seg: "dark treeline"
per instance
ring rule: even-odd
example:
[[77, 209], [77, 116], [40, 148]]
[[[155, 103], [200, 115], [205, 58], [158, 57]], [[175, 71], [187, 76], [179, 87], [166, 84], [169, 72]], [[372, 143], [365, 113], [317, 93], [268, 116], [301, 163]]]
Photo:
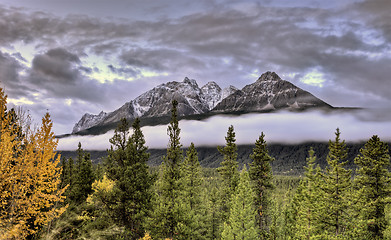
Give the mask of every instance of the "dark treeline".
[[[308, 155], [308, 152], [312, 147], [317, 158], [317, 162], [323, 169], [327, 164], [326, 158], [328, 153], [328, 143], [313, 142], [311, 143], [285, 144], [268, 144], [268, 152], [275, 160], [271, 164], [274, 174], [285, 175], [298, 176], [304, 173], [305, 160]], [[197, 146], [197, 150], [199, 161], [202, 167], [207, 168], [218, 168], [223, 159], [223, 157], [216, 147]], [[347, 163], [346, 167], [353, 170], [356, 166], [354, 163], [354, 159], [358, 154], [360, 149], [364, 146], [365, 142], [360, 143], [346, 143], [348, 152]], [[254, 146], [252, 145], [238, 145], [238, 156], [237, 160], [240, 167], [251, 162], [250, 155]], [[162, 158], [166, 153], [167, 149], [148, 149], [147, 151], [150, 155], [148, 162], [149, 166], [158, 166], [163, 162]], [[107, 156], [107, 151], [89, 151], [93, 163], [96, 164], [102, 163]], [[66, 158], [74, 158], [78, 155], [76, 151], [61, 151], [60, 154]], [[183, 152], [187, 150], [187, 148], [183, 148]], [[391, 147], [390, 143], [387, 144]]]
[[[41, 232], [41, 239], [250, 239], [390, 239], [390, 201], [389, 146], [374, 135], [364, 145], [346, 145], [338, 128], [335, 133], [335, 138], [327, 144], [302, 144], [298, 146], [275, 145], [267, 146], [263, 132], [252, 146], [237, 147], [234, 127], [229, 125], [224, 145], [214, 150], [207, 148], [198, 148], [192, 144], [186, 149], [182, 147], [177, 114], [177, 102], [173, 100], [171, 119], [167, 129], [169, 139], [166, 150], [148, 150], [138, 118], [129, 131], [130, 123], [123, 119], [110, 140], [111, 147], [99, 163], [93, 164], [90, 153], [85, 152], [80, 143], [74, 156], [62, 159], [61, 187], [66, 187], [64, 205], [68, 206], [65, 213]], [[212, 167], [216, 168], [205, 168], [200, 165]]]

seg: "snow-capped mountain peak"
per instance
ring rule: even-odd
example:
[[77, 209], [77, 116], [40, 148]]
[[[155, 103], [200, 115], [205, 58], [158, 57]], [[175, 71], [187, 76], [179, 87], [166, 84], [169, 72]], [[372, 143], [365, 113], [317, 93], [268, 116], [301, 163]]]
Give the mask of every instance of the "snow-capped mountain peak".
[[169, 116], [171, 112], [171, 101], [174, 99], [178, 101], [178, 116], [186, 116], [203, 114], [205, 116], [210, 113], [250, 112], [269, 111], [281, 109], [304, 109], [314, 107], [332, 108], [331, 106], [289, 82], [281, 79], [275, 72], [266, 72], [255, 82], [246, 86], [240, 90], [233, 86], [229, 86], [223, 89], [215, 82], [211, 81], [200, 88], [195, 79], [184, 78], [183, 82], [178, 82], [174, 81], [161, 84], [135, 98], [113, 112], [108, 113], [102, 112], [97, 115], [85, 114], [75, 125], [72, 133], [76, 133], [97, 126], [112, 126], [123, 118], [131, 120], [137, 117], [142, 118], [154, 119]]
[[331, 106], [314, 96], [310, 93], [301, 89], [288, 81], [283, 80], [274, 72], [266, 72], [255, 82], [246, 86], [241, 90], [236, 91], [228, 96], [215, 107], [212, 111], [219, 112], [247, 112], [268, 111], [280, 109], [305, 109], [314, 107], [325, 108], [332, 108]]

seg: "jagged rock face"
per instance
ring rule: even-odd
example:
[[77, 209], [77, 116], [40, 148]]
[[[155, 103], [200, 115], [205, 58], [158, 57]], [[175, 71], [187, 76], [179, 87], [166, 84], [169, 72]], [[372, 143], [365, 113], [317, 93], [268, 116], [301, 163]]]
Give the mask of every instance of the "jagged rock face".
[[230, 86], [223, 89], [221, 99], [222, 100], [224, 99], [233, 93], [239, 90], [239, 89], [231, 85]]
[[171, 112], [171, 103], [173, 99], [178, 100], [178, 116], [185, 116], [201, 114], [212, 112], [220, 112], [224, 113], [237, 112], [252, 112], [279, 109], [304, 109], [314, 107], [326, 107], [331, 108], [331, 106], [289, 82], [282, 80], [275, 72], [265, 72], [255, 83], [245, 86], [241, 91], [233, 86], [222, 89], [216, 82], [209, 82], [200, 88], [195, 80], [191, 80], [186, 78], [181, 82], [169, 82], [158, 86], [142, 94], [138, 97], [126, 103], [118, 109], [109, 113], [102, 112], [98, 115], [85, 114], [74, 127], [72, 134], [95, 126], [111, 124], [120, 121], [121, 118], [126, 118], [130, 120], [137, 118], [149, 118], [166, 116], [170, 116]]
[[132, 101], [124, 104], [123, 106], [116, 110], [110, 113], [108, 113], [104, 119], [96, 125], [108, 124], [111, 123], [116, 122], [123, 118], [132, 119], [136, 119], [134, 118], [138, 117], [136, 113], [135, 112], [132, 102]]
[[98, 125], [103, 125], [119, 121], [121, 118], [134, 119], [137, 117], [154, 117], [169, 116], [171, 113], [171, 103], [173, 99], [178, 100], [178, 106], [177, 108], [179, 116], [185, 116], [205, 113], [215, 106], [221, 100], [222, 92], [221, 88], [215, 83], [209, 83], [200, 89], [196, 81], [185, 78], [183, 82], [177, 82], [175, 81], [162, 84], [142, 94], [138, 97], [131, 101], [126, 103], [118, 109], [99, 118], [95, 115], [87, 114], [76, 124], [73, 130], [73, 133]]
[[213, 109], [221, 100], [222, 94], [222, 90], [218, 84], [214, 82], [209, 82], [201, 88], [201, 91], [204, 96], [204, 98], [206, 102], [208, 105], [209, 110]]
[[171, 101], [174, 99], [178, 101], [178, 115], [181, 116], [196, 114], [200, 114], [205, 112], [209, 110], [203, 99], [201, 90], [198, 86], [195, 80], [191, 80], [186, 77], [183, 82], [169, 82], [165, 84], [162, 84], [143, 94], [139, 97], [135, 99], [135, 105], [139, 106], [145, 110], [145, 112], [141, 112], [141, 116], [146, 117], [156, 117], [161, 116], [170, 115], [171, 107]]
[[314, 107], [331, 107], [331, 106], [317, 98], [308, 92], [301, 89], [289, 82], [282, 80], [275, 72], [265, 72], [255, 83], [245, 86], [243, 89], [232, 94], [227, 97], [212, 110], [216, 112], [245, 112], [262, 111], [278, 109], [304, 109]]
[[72, 133], [78, 132], [85, 129], [89, 128], [96, 125], [96, 124], [100, 122], [106, 117], [107, 113], [106, 113], [102, 111], [97, 115], [93, 115], [88, 113], [84, 114], [80, 120], [75, 125], [73, 129]]

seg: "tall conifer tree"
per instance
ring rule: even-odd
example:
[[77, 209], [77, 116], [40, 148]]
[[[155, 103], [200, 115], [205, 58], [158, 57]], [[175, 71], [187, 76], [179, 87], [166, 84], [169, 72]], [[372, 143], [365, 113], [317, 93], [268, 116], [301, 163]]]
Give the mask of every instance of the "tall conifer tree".
[[349, 220], [349, 216], [347, 211], [349, 208], [349, 197], [351, 189], [351, 170], [345, 169], [347, 154], [347, 150], [345, 140], [341, 141], [338, 127], [335, 133], [336, 137], [334, 142], [330, 140], [329, 143], [329, 152], [327, 156], [327, 162], [328, 164], [322, 177], [323, 182], [320, 186], [323, 192], [323, 200], [324, 206], [322, 214], [322, 221], [325, 225], [325, 229], [328, 230], [331, 235], [336, 236], [343, 235], [346, 230]]
[[[71, 183], [69, 186], [70, 191], [68, 195], [67, 195], [71, 203], [75, 204], [79, 204], [83, 203], [87, 199], [88, 195], [92, 193], [92, 183], [94, 182], [95, 178], [92, 167], [92, 163], [90, 158], [90, 154], [84, 151], [81, 146], [81, 143], [79, 142], [77, 151], [77, 155], [76, 164], [73, 166], [69, 166], [67, 170], [70, 171], [70, 176], [69, 183]], [[72, 163], [70, 159], [70, 164], [74, 165]]]
[[155, 208], [153, 232], [154, 237], [160, 238], [181, 239], [187, 239], [188, 231], [188, 224], [185, 213], [187, 205], [182, 201], [183, 195], [183, 185], [181, 182], [183, 179], [183, 174], [181, 171], [181, 163], [183, 159], [183, 153], [181, 149], [182, 145], [180, 142], [180, 130], [177, 117], [177, 108], [178, 102], [175, 100], [172, 101], [171, 120], [166, 133], [169, 135], [169, 141], [166, 156], [163, 157], [163, 162], [160, 167], [160, 173], [157, 185], [158, 199], [158, 204]]
[[270, 216], [267, 216], [270, 214], [269, 207], [271, 199], [271, 190], [273, 189], [273, 185], [272, 181], [273, 177], [270, 162], [274, 160], [268, 153], [266, 141], [264, 140], [265, 134], [262, 132], [258, 139], [255, 143], [255, 147], [250, 157], [254, 161], [250, 164], [249, 173], [250, 177], [253, 183], [254, 189], [256, 195], [255, 204], [257, 208], [257, 221], [260, 231], [262, 237], [266, 239], [269, 224]]
[[191, 221], [189, 227], [189, 234], [188, 239], [204, 239], [206, 231], [205, 227], [206, 215], [206, 206], [202, 204], [201, 193], [202, 195], [202, 184], [201, 167], [198, 158], [198, 154], [193, 142], [191, 144], [187, 151], [182, 165], [183, 179], [182, 181], [184, 189], [183, 190], [183, 200], [188, 206], [189, 212], [187, 213], [188, 217]]
[[207, 209], [206, 216], [207, 217], [206, 224], [207, 228], [206, 226], [207, 231], [205, 235], [206, 239], [220, 239], [221, 231], [222, 231], [221, 227], [222, 223], [221, 215], [222, 215], [220, 210], [221, 204], [220, 193], [217, 187], [218, 186], [210, 186], [209, 188], [205, 189], [204, 190], [204, 200], [207, 205]]
[[153, 177], [149, 172], [147, 162], [149, 158], [149, 154], [145, 145], [145, 139], [140, 126], [140, 121], [137, 117], [132, 125], [133, 133], [128, 139], [128, 123], [126, 119], [122, 120], [113, 137], [109, 140], [113, 145], [109, 151], [107, 170], [110, 178], [115, 182], [113, 190], [114, 197], [111, 208], [117, 221], [120, 225], [125, 227], [124, 237], [128, 239], [137, 239], [143, 236], [145, 231], [145, 221], [152, 208], [152, 193]]
[[391, 183], [390, 174], [387, 168], [390, 160], [388, 145], [381, 141], [379, 137], [375, 135], [370, 139], [360, 151], [360, 154], [354, 159], [359, 168], [355, 180], [355, 186], [358, 192], [358, 199], [357, 208], [359, 212], [359, 216], [363, 223], [363, 234], [369, 239], [384, 239], [384, 231], [387, 227], [388, 223], [385, 217], [385, 206], [390, 203], [389, 197], [391, 194]]
[[222, 206], [222, 212], [223, 220], [225, 221], [228, 219], [230, 207], [231, 196], [235, 191], [238, 184], [239, 178], [238, 166], [237, 157], [237, 151], [236, 140], [235, 136], [234, 127], [231, 125], [228, 129], [227, 135], [225, 138], [227, 144], [223, 147], [218, 146], [218, 150], [223, 156], [223, 160], [220, 167], [217, 169], [220, 175], [222, 180], [221, 194]]
[[307, 159], [307, 166], [305, 166], [305, 177], [300, 181], [301, 189], [298, 193], [299, 200], [300, 198], [295, 225], [296, 223], [296, 236], [300, 239], [319, 239], [322, 232], [322, 225], [319, 218], [321, 214], [320, 209], [322, 209], [321, 192], [319, 188], [320, 182], [320, 177], [321, 171], [319, 166], [315, 167], [316, 158], [314, 150], [311, 148], [309, 151], [309, 156]]
[[240, 175], [240, 180], [237, 188], [235, 193], [232, 198], [232, 202], [231, 207], [230, 214], [227, 222], [224, 223], [224, 228], [222, 234], [222, 240], [236, 240], [238, 239], [242, 240], [253, 239], [253, 240], [260, 239], [259, 233], [259, 229], [257, 226], [256, 219], [257, 211], [254, 205], [255, 193], [252, 188], [249, 175], [245, 166]]

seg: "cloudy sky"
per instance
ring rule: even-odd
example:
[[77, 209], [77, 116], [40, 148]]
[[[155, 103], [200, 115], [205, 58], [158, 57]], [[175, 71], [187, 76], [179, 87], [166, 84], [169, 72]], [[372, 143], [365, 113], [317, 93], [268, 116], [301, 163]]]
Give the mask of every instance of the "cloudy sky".
[[5, 89], [10, 106], [23, 106], [38, 121], [47, 110], [53, 117], [55, 134], [70, 133], [74, 124], [87, 112], [96, 114], [102, 111], [110, 112], [158, 84], [169, 81], [182, 81], [186, 76], [196, 80], [201, 85], [213, 80], [223, 87], [233, 85], [240, 88], [253, 82], [265, 71], [274, 71], [282, 78], [295, 84], [334, 106], [362, 107], [382, 109], [380, 113], [390, 112], [391, 104], [391, 0], [242, 0], [160, 0], [0, 0], [0, 85]]

